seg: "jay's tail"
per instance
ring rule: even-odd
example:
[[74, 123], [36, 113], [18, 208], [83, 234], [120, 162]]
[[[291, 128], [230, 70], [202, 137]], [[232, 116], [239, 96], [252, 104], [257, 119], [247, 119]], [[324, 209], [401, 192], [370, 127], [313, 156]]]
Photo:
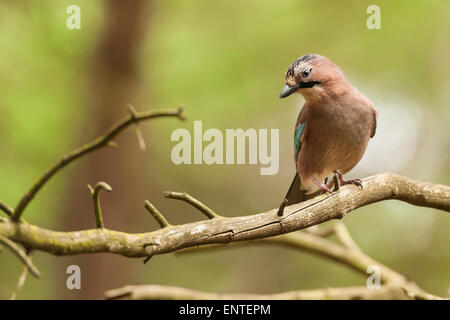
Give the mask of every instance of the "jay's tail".
[[298, 173], [296, 173], [292, 182], [285, 197], [280, 206], [277, 214], [280, 216], [284, 215], [283, 214], [284, 208], [286, 205], [292, 205], [301, 202], [305, 201], [311, 198], [311, 197], [306, 195], [305, 190], [301, 190], [301, 184], [300, 179], [298, 175]]

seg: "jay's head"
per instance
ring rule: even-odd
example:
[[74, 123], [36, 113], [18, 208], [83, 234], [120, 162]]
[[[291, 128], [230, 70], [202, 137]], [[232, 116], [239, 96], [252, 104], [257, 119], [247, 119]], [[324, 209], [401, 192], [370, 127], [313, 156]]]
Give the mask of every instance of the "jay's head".
[[340, 68], [331, 61], [325, 57], [317, 54], [307, 54], [297, 59], [288, 69], [286, 73], [285, 85], [280, 94], [280, 98], [285, 98], [296, 92], [302, 94], [305, 99], [308, 100], [316, 98], [320, 98], [339, 88], [340, 85], [345, 85], [347, 82], [345, 77]]

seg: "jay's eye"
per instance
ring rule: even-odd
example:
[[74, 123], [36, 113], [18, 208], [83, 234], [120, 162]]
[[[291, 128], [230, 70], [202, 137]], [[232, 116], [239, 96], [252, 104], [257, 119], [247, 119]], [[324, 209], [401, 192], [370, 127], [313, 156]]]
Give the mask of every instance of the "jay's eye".
[[307, 78], [309, 76], [312, 69], [308, 69], [310, 70], [304, 70], [301, 72], [302, 76], [302, 77]]

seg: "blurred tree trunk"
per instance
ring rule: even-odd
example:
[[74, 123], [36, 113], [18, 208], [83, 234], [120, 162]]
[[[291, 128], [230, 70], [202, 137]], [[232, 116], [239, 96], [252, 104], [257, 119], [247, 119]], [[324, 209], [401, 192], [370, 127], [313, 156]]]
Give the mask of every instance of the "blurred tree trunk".
[[[151, 1], [139, 0], [130, 1], [116, 0], [105, 1], [104, 23], [87, 70], [87, 92], [86, 104], [88, 117], [76, 140], [81, 144], [93, 139], [126, 115], [126, 103], [133, 103], [139, 90], [139, 75], [138, 58], [150, 12], [149, 7]], [[119, 149], [107, 148], [86, 157], [74, 170], [75, 174], [68, 187], [64, 211], [64, 225], [69, 229], [93, 228], [95, 225], [91, 198], [86, 187], [88, 183], [92, 185], [101, 180], [111, 185], [113, 189], [112, 194], [102, 194], [101, 199], [105, 227], [128, 231], [133, 219], [127, 212], [133, 212], [135, 206], [143, 203], [144, 177], [140, 172], [144, 169], [134, 130], [128, 130], [115, 141], [119, 144]], [[80, 265], [82, 276], [82, 289], [70, 291], [63, 287], [60, 295], [67, 298], [87, 299], [100, 298], [105, 290], [123, 285], [129, 281], [130, 262], [136, 264], [136, 260], [129, 260], [111, 255], [87, 255], [74, 257], [64, 261], [64, 265], [75, 264]]]

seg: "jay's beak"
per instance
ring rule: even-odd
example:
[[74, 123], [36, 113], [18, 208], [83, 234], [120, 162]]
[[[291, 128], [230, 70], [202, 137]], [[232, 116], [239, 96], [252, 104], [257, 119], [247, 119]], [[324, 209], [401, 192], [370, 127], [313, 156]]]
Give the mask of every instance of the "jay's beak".
[[293, 86], [285, 85], [280, 94], [280, 98], [284, 98], [287, 97], [301, 88], [312, 88], [317, 85], [319, 85], [322, 83], [318, 81], [309, 81], [307, 82], [302, 82]]
[[300, 84], [297, 84], [293, 86], [285, 85], [285, 86], [282, 90], [280, 94], [280, 98], [284, 98], [290, 96], [291, 94], [295, 92], [300, 88]]

